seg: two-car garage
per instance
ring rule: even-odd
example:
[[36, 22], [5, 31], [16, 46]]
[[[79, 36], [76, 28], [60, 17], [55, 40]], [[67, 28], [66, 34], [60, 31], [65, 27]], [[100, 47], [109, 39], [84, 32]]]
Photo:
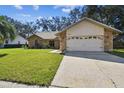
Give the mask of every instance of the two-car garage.
[[67, 42], [67, 50], [70, 51], [104, 51], [104, 44], [103, 37], [101, 36], [71, 36], [73, 37], [68, 37]]

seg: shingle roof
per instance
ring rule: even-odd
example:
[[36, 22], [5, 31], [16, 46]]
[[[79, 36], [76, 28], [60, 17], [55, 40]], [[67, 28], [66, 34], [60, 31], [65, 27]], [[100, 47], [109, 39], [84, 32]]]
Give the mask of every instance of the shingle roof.
[[[40, 32], [33, 34], [36, 35], [42, 38], [43, 39], [54, 39], [58, 36], [54, 35], [59, 32], [58, 31], [52, 32], [53, 31], [49, 32]], [[29, 36], [29, 38], [30, 38], [30, 37]]]
[[58, 34], [64, 31], [65, 31], [75, 25], [85, 20], [89, 21], [98, 25], [102, 26], [102, 27], [110, 29], [115, 32], [121, 33], [123, 32], [113, 27], [107, 25], [94, 20], [90, 18], [85, 17], [83, 18], [77, 22], [67, 27], [60, 32], [56, 33]]

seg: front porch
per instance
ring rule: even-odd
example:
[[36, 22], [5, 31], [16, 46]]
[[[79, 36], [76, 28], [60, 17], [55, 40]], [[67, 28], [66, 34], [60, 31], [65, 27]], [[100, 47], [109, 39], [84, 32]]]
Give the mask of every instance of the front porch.
[[37, 36], [32, 36], [32, 37], [28, 39], [28, 42], [29, 48], [47, 48], [58, 49], [59, 47], [59, 40], [57, 39], [43, 39]]

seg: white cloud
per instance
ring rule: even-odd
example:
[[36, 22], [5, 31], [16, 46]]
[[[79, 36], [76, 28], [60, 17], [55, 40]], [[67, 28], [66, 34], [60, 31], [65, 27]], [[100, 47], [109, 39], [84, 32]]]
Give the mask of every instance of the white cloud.
[[26, 17], [31, 17], [31, 15], [29, 14], [21, 14], [21, 16]]
[[47, 18], [51, 20], [52, 18], [52, 16], [50, 16]]
[[53, 7], [55, 8], [53, 9], [62, 8], [75, 8], [77, 6], [75, 5], [57, 5]]
[[21, 10], [24, 8], [20, 5], [14, 5], [15, 8]]
[[42, 19], [43, 17], [42, 16], [38, 16], [37, 19]]
[[37, 5], [33, 5], [33, 9], [36, 10], [40, 9], [39, 8], [39, 6]]
[[62, 11], [66, 13], [70, 13], [71, 9], [67, 8], [62, 8]]
[[56, 5], [52, 8], [56, 9], [61, 7], [61, 5]]
[[53, 7], [55, 8], [53, 9], [61, 8], [62, 11], [66, 13], [70, 13], [70, 11], [74, 9], [74, 8], [78, 6], [75, 5], [58, 5]]
[[54, 18], [51, 16], [42, 17], [44, 16], [39, 16], [35, 18], [38, 19], [43, 19], [41, 18], [49, 19], [50, 20]]

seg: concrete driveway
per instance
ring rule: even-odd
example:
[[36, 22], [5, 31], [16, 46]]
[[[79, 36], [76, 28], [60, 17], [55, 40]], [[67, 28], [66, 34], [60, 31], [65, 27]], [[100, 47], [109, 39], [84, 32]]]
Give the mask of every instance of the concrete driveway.
[[51, 87], [76, 87], [81, 88], [79, 87], [90, 88], [105, 88], [105, 87], [109, 88], [120, 87], [124, 87], [124, 58], [122, 58], [102, 52], [67, 52], [63, 59], [51, 85]]

